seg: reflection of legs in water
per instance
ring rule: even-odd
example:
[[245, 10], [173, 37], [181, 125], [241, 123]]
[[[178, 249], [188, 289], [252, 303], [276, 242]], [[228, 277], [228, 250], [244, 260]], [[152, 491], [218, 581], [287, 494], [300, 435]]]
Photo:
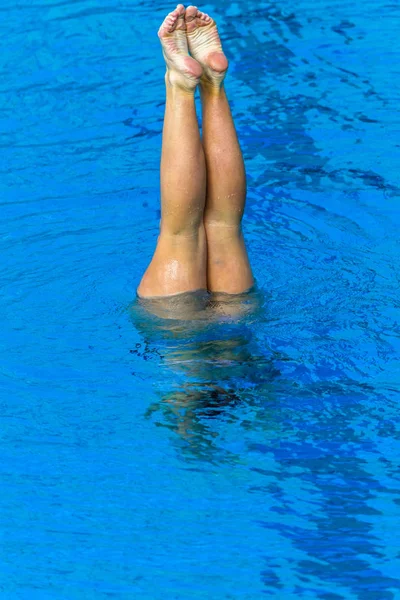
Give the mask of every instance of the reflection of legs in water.
[[204, 221], [207, 239], [208, 253], [207, 275], [208, 289], [213, 292], [240, 293], [250, 288], [254, 283], [241, 230], [241, 222], [244, 210], [246, 194], [246, 179], [243, 159], [223, 83], [228, 65], [227, 59], [223, 53], [215, 21], [192, 6], [186, 10], [187, 33], [189, 48], [192, 55], [203, 67], [203, 75], [200, 81], [203, 119], [203, 144], [205, 153], [207, 170], [207, 195]]
[[[167, 66], [166, 84], [167, 93], [161, 165], [161, 195], [162, 215], [160, 233], [155, 253], [138, 289], [139, 295], [143, 297], [165, 296], [202, 289], [233, 294], [243, 292], [252, 286], [253, 280], [240, 227], [244, 206], [246, 191], [244, 165], [232, 118], [223, 85], [227, 62], [222, 52], [217, 30], [213, 21], [194, 7], [185, 8], [179, 4], [161, 26], [159, 33]], [[194, 91], [200, 81], [203, 108], [204, 150], [201, 143], [194, 103]], [[193, 58], [188, 56], [188, 42]], [[206, 163], [207, 167], [207, 201], [206, 196]]]

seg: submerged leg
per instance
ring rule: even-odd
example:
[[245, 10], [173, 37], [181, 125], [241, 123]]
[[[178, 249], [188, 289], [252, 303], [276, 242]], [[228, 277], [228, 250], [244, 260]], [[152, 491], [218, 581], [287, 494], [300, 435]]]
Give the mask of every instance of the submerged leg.
[[191, 6], [186, 11], [187, 36], [190, 52], [203, 68], [203, 74], [200, 82], [203, 116], [203, 143], [206, 160], [207, 174], [207, 193], [204, 220], [207, 239], [208, 253], [207, 275], [208, 289], [215, 292], [240, 293], [250, 288], [254, 282], [241, 228], [246, 196], [246, 179], [243, 159], [231, 113], [223, 83], [228, 65], [227, 59], [223, 53], [216, 24], [210, 17]]
[[199, 131], [194, 99], [195, 89], [202, 74], [202, 68], [193, 58], [189, 57], [186, 36], [185, 11], [181, 4], [166, 18], [158, 33], [167, 65], [166, 82], [166, 103], [163, 136], [161, 164], [161, 219], [160, 232], [154, 256], [138, 287], [138, 294], [143, 297], [165, 296], [207, 288], [206, 265], [206, 240], [203, 219], [206, 189], [206, 178], [205, 159]]

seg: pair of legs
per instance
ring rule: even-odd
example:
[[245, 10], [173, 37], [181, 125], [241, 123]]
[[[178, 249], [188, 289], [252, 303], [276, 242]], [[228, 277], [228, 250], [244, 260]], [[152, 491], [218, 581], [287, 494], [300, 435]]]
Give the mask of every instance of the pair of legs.
[[[161, 163], [161, 217], [160, 232], [154, 256], [139, 285], [138, 294], [142, 297], [160, 297], [198, 290], [236, 294], [250, 289], [254, 282], [241, 229], [246, 193], [246, 180], [243, 160], [223, 83], [228, 64], [222, 49], [216, 25], [212, 19], [192, 6], [186, 9], [180, 4], [165, 20], [158, 33], [167, 67], [166, 80], [166, 100]], [[203, 136], [201, 141], [194, 100], [195, 90], [199, 84], [202, 106]]]

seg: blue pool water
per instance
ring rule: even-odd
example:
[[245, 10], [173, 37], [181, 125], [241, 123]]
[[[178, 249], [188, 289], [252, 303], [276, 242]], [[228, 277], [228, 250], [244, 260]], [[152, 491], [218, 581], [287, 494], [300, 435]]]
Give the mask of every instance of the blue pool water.
[[0, 287], [1, 334], [0, 399], [1, 412], [0, 593], [1, 600], [212, 599], [400, 600], [400, 396], [399, 228], [400, 222], [400, 56], [398, 0], [300, 0], [215, 1], [201, 7], [217, 17], [231, 66], [227, 87], [247, 164], [250, 191], [244, 228], [263, 306], [238, 319], [222, 315], [212, 322], [170, 321], [168, 328], [133, 305], [135, 289], [155, 245], [159, 215], [158, 169], [163, 109], [163, 63], [155, 33], [170, 5], [146, 0], [3, 0], [0, 9]]

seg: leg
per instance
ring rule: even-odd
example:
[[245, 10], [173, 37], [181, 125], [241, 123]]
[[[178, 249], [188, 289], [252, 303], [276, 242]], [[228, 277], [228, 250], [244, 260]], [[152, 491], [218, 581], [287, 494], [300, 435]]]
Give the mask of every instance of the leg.
[[161, 217], [160, 233], [153, 258], [138, 288], [139, 296], [146, 297], [165, 296], [206, 288], [206, 242], [203, 217], [205, 203], [206, 183], [205, 159], [200, 137], [194, 101], [194, 93], [202, 72], [200, 65], [188, 55], [183, 5], [179, 6], [167, 17], [160, 29], [159, 35], [167, 65], [166, 84], [166, 102], [161, 163]]
[[246, 180], [243, 160], [225, 91], [223, 86], [217, 90], [213, 90], [203, 85], [201, 91], [203, 111], [203, 139], [207, 168], [207, 200], [204, 218], [208, 249], [208, 286], [211, 292], [241, 293], [252, 287], [254, 281], [241, 228], [241, 223], [244, 211], [246, 194]]
[[204, 218], [208, 250], [207, 278], [209, 291], [232, 293], [240, 293], [250, 288], [254, 283], [241, 228], [246, 196], [246, 179], [243, 159], [223, 83], [228, 64], [226, 57], [223, 53], [217, 29], [213, 20], [193, 7], [186, 9], [187, 34], [190, 51], [203, 68], [203, 74], [200, 83], [203, 112], [203, 143], [207, 168], [207, 194]]

